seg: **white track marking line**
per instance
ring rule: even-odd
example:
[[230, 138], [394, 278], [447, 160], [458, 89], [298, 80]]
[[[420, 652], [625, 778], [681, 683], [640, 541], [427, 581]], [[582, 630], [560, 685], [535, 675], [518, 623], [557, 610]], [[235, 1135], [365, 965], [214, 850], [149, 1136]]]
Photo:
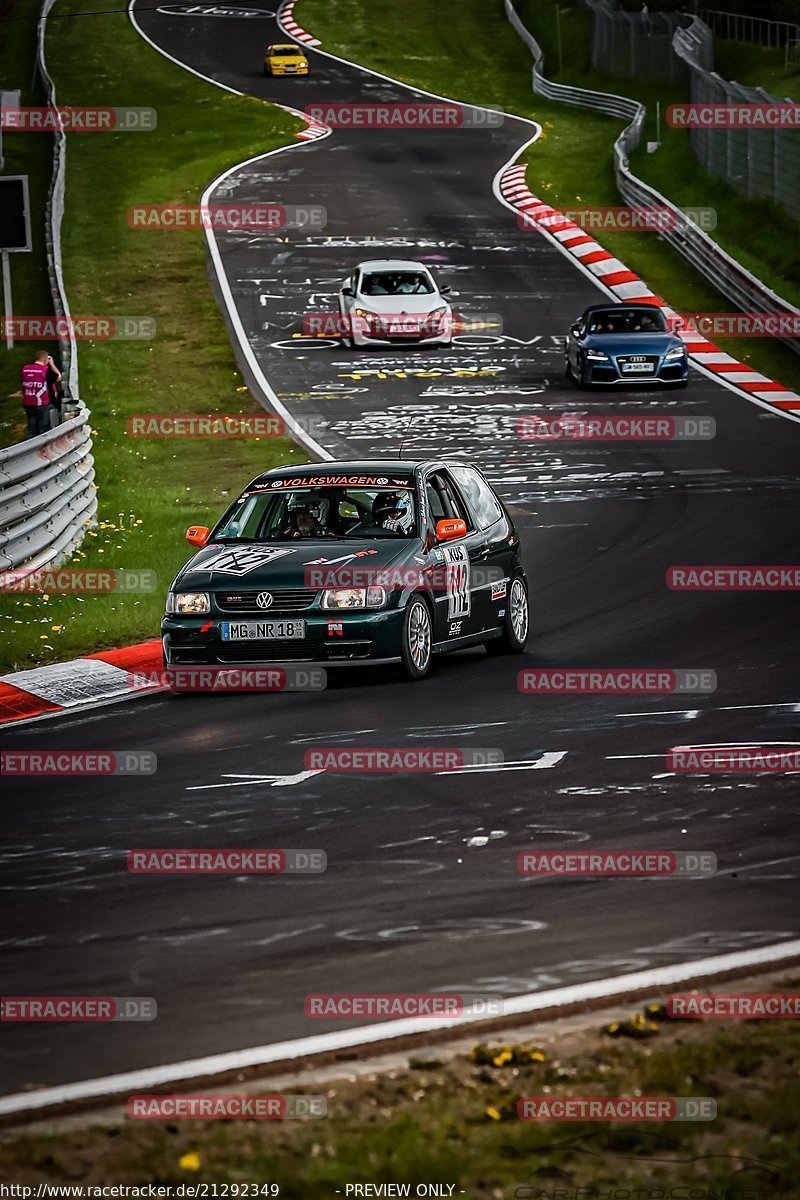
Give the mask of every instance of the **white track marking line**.
[[188, 786], [185, 790], [189, 791], [198, 790], [206, 790], [244, 786], [253, 786], [261, 784], [268, 784], [275, 787], [282, 786], [293, 786], [322, 773], [320, 769], [301, 771], [293, 775], [243, 775], [225, 774], [222, 778], [232, 780], [233, 782]]
[[[464, 1028], [486, 1016], [472, 1014], [440, 1019], [409, 1018], [275, 1043], [11, 1095], [0, 1098], [0, 1116], [28, 1112], [81, 1100], [100, 1099], [117, 1095], [146, 1093], [166, 1085], [259, 1066], [305, 1058], [311, 1055], [364, 1046], [406, 1036], [449, 1028]], [[658, 992], [684, 982], [735, 971], [771, 966], [800, 956], [800, 938], [770, 945], [618, 976], [610, 979], [566, 986], [548, 991], [516, 996], [503, 1001], [503, 1016], [531, 1016], [548, 1009], [601, 999], [620, 999], [630, 992]]]
[[702, 712], [702, 713], [785, 707], [800, 711], [800, 703], [796, 702], [769, 702], [771, 703], [745, 705], [708, 707], [703, 709], [669, 710], [659, 710], [637, 713], [617, 713], [617, 717], [624, 717], [664, 715], [678, 715], [690, 712]]
[[553, 767], [564, 758], [567, 752], [546, 752], [539, 758], [535, 760], [510, 760], [502, 763], [470, 764], [448, 770], [434, 772], [437, 775], [447, 775], [480, 772], [494, 772], [547, 769]]

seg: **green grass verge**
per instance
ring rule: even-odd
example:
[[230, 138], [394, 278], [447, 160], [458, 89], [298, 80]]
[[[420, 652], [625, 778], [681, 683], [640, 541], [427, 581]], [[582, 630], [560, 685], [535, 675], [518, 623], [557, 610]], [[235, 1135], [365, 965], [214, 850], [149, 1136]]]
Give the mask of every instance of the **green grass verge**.
[[[106, 1183], [145, 1185], [276, 1184], [282, 1200], [321, 1200], [346, 1195], [347, 1184], [411, 1184], [449, 1184], [475, 1200], [573, 1200], [577, 1196], [746, 1198], [800, 1197], [800, 1144], [795, 1134], [800, 1111], [800, 1030], [796, 1021], [769, 1020], [727, 1024], [671, 1022], [646, 1041], [613, 1041], [599, 1029], [558, 1033], [543, 1046], [543, 1061], [532, 1061], [522, 1046], [505, 1049], [495, 1040], [488, 1053], [438, 1062], [435, 1047], [404, 1069], [316, 1086], [312, 1078], [300, 1091], [327, 1096], [328, 1117], [310, 1121], [138, 1122], [131, 1120], [85, 1128], [65, 1128], [56, 1135], [18, 1136], [0, 1143], [0, 1178], [26, 1185], [61, 1181], [84, 1186]], [[534, 1096], [707, 1096], [717, 1100], [717, 1118], [707, 1123], [629, 1124], [543, 1124], [516, 1119], [518, 1098]], [[255, 1090], [243, 1082], [235, 1089], [243, 1094]]]
[[751, 87], [761, 87], [777, 97], [800, 100], [800, 66], [792, 65], [786, 68], [786, 49], [772, 49], [747, 43], [741, 43], [717, 38], [714, 44], [715, 70], [724, 78]]
[[[158, 333], [152, 342], [83, 342], [79, 352], [81, 397], [92, 411], [100, 523], [89, 533], [73, 562], [81, 567], [144, 568], [158, 572], [158, 592], [144, 595], [0, 597], [0, 628], [5, 634], [0, 667], [7, 671], [158, 635], [165, 591], [189, 552], [183, 534], [188, 523], [211, 523], [238, 489], [264, 468], [307, 457], [288, 439], [237, 440], [131, 439], [126, 434], [126, 417], [137, 412], [262, 412], [237, 371], [228, 334], [209, 285], [203, 233], [131, 230], [126, 211], [134, 203], [197, 203], [206, 185], [228, 166], [291, 141], [303, 123], [280, 108], [222, 92], [172, 65], [140, 38], [124, 15], [78, 17], [50, 22], [47, 49], [60, 104], [152, 106], [158, 112], [155, 132], [71, 135], [67, 146], [67, 203], [63, 247], [65, 281], [73, 313], [155, 317]], [[98, 8], [91, 0], [59, 0], [60, 15]], [[19, 399], [4, 402], [3, 417], [11, 420]]]
[[[53, 313], [46, 259], [44, 212], [52, 169], [53, 142], [50, 134], [5, 132], [3, 137], [4, 175], [28, 175], [31, 218], [32, 251], [10, 254], [13, 306], [15, 314], [49, 316]], [[45, 99], [37, 78], [34, 82], [34, 66], [36, 50], [36, 23], [42, 0], [17, 0], [12, 11], [0, 12], [0, 86], [5, 90], [21, 90], [21, 105], [41, 105]], [[0, 447], [16, 443], [24, 435], [26, 424], [21, 402], [20, 369], [30, 358], [30, 343], [17, 342], [13, 350], [8, 352], [4, 338], [0, 342]], [[42, 347], [57, 355], [57, 343], [51, 343]], [[26, 18], [21, 20], [4, 20], [5, 15]], [[4, 314], [2, 291], [0, 287], [0, 309]]]

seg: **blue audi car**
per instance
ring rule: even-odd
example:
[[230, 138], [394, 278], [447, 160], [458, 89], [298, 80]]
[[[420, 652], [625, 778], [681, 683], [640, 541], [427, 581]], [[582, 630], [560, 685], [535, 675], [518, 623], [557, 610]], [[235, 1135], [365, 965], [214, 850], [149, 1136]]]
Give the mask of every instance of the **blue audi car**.
[[592, 306], [571, 327], [565, 342], [566, 377], [583, 388], [595, 385], [640, 384], [645, 383], [686, 387], [688, 383], [688, 357], [685, 344], [676, 332], [683, 322], [674, 318], [669, 322], [663, 311], [655, 305], [641, 304], [608, 304]]

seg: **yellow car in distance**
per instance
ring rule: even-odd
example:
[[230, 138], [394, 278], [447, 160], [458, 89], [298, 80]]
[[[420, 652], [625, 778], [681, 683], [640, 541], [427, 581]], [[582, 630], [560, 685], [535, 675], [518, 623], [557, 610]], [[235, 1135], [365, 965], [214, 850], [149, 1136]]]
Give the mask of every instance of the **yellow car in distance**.
[[307, 75], [309, 71], [308, 59], [301, 47], [296, 44], [273, 44], [268, 46], [265, 54], [264, 65], [264, 73], [269, 76], [296, 75]]

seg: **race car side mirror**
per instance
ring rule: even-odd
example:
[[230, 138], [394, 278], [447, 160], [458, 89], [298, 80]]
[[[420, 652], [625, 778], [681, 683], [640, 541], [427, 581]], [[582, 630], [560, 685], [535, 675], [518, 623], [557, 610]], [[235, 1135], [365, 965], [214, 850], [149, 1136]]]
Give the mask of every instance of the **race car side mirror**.
[[207, 542], [209, 537], [210, 531], [208, 527], [194, 526], [188, 529], [186, 533], [186, 539], [189, 544], [202, 548]]
[[576, 323], [571, 326], [570, 330], [574, 337], [578, 337], [580, 334], [580, 325]]
[[446, 295], [450, 294], [452, 290], [450, 286], [444, 286], [439, 289], [441, 295]]
[[461, 519], [442, 519], [437, 522], [436, 529], [436, 537], [439, 542], [446, 542], [464, 537], [467, 533], [467, 529], [465, 521]]
[[675, 317], [671, 319], [672, 327], [674, 331], [680, 330], [686, 326], [685, 320], [681, 317]]
[[352, 287], [342, 287], [342, 294], [349, 297], [355, 296]]

